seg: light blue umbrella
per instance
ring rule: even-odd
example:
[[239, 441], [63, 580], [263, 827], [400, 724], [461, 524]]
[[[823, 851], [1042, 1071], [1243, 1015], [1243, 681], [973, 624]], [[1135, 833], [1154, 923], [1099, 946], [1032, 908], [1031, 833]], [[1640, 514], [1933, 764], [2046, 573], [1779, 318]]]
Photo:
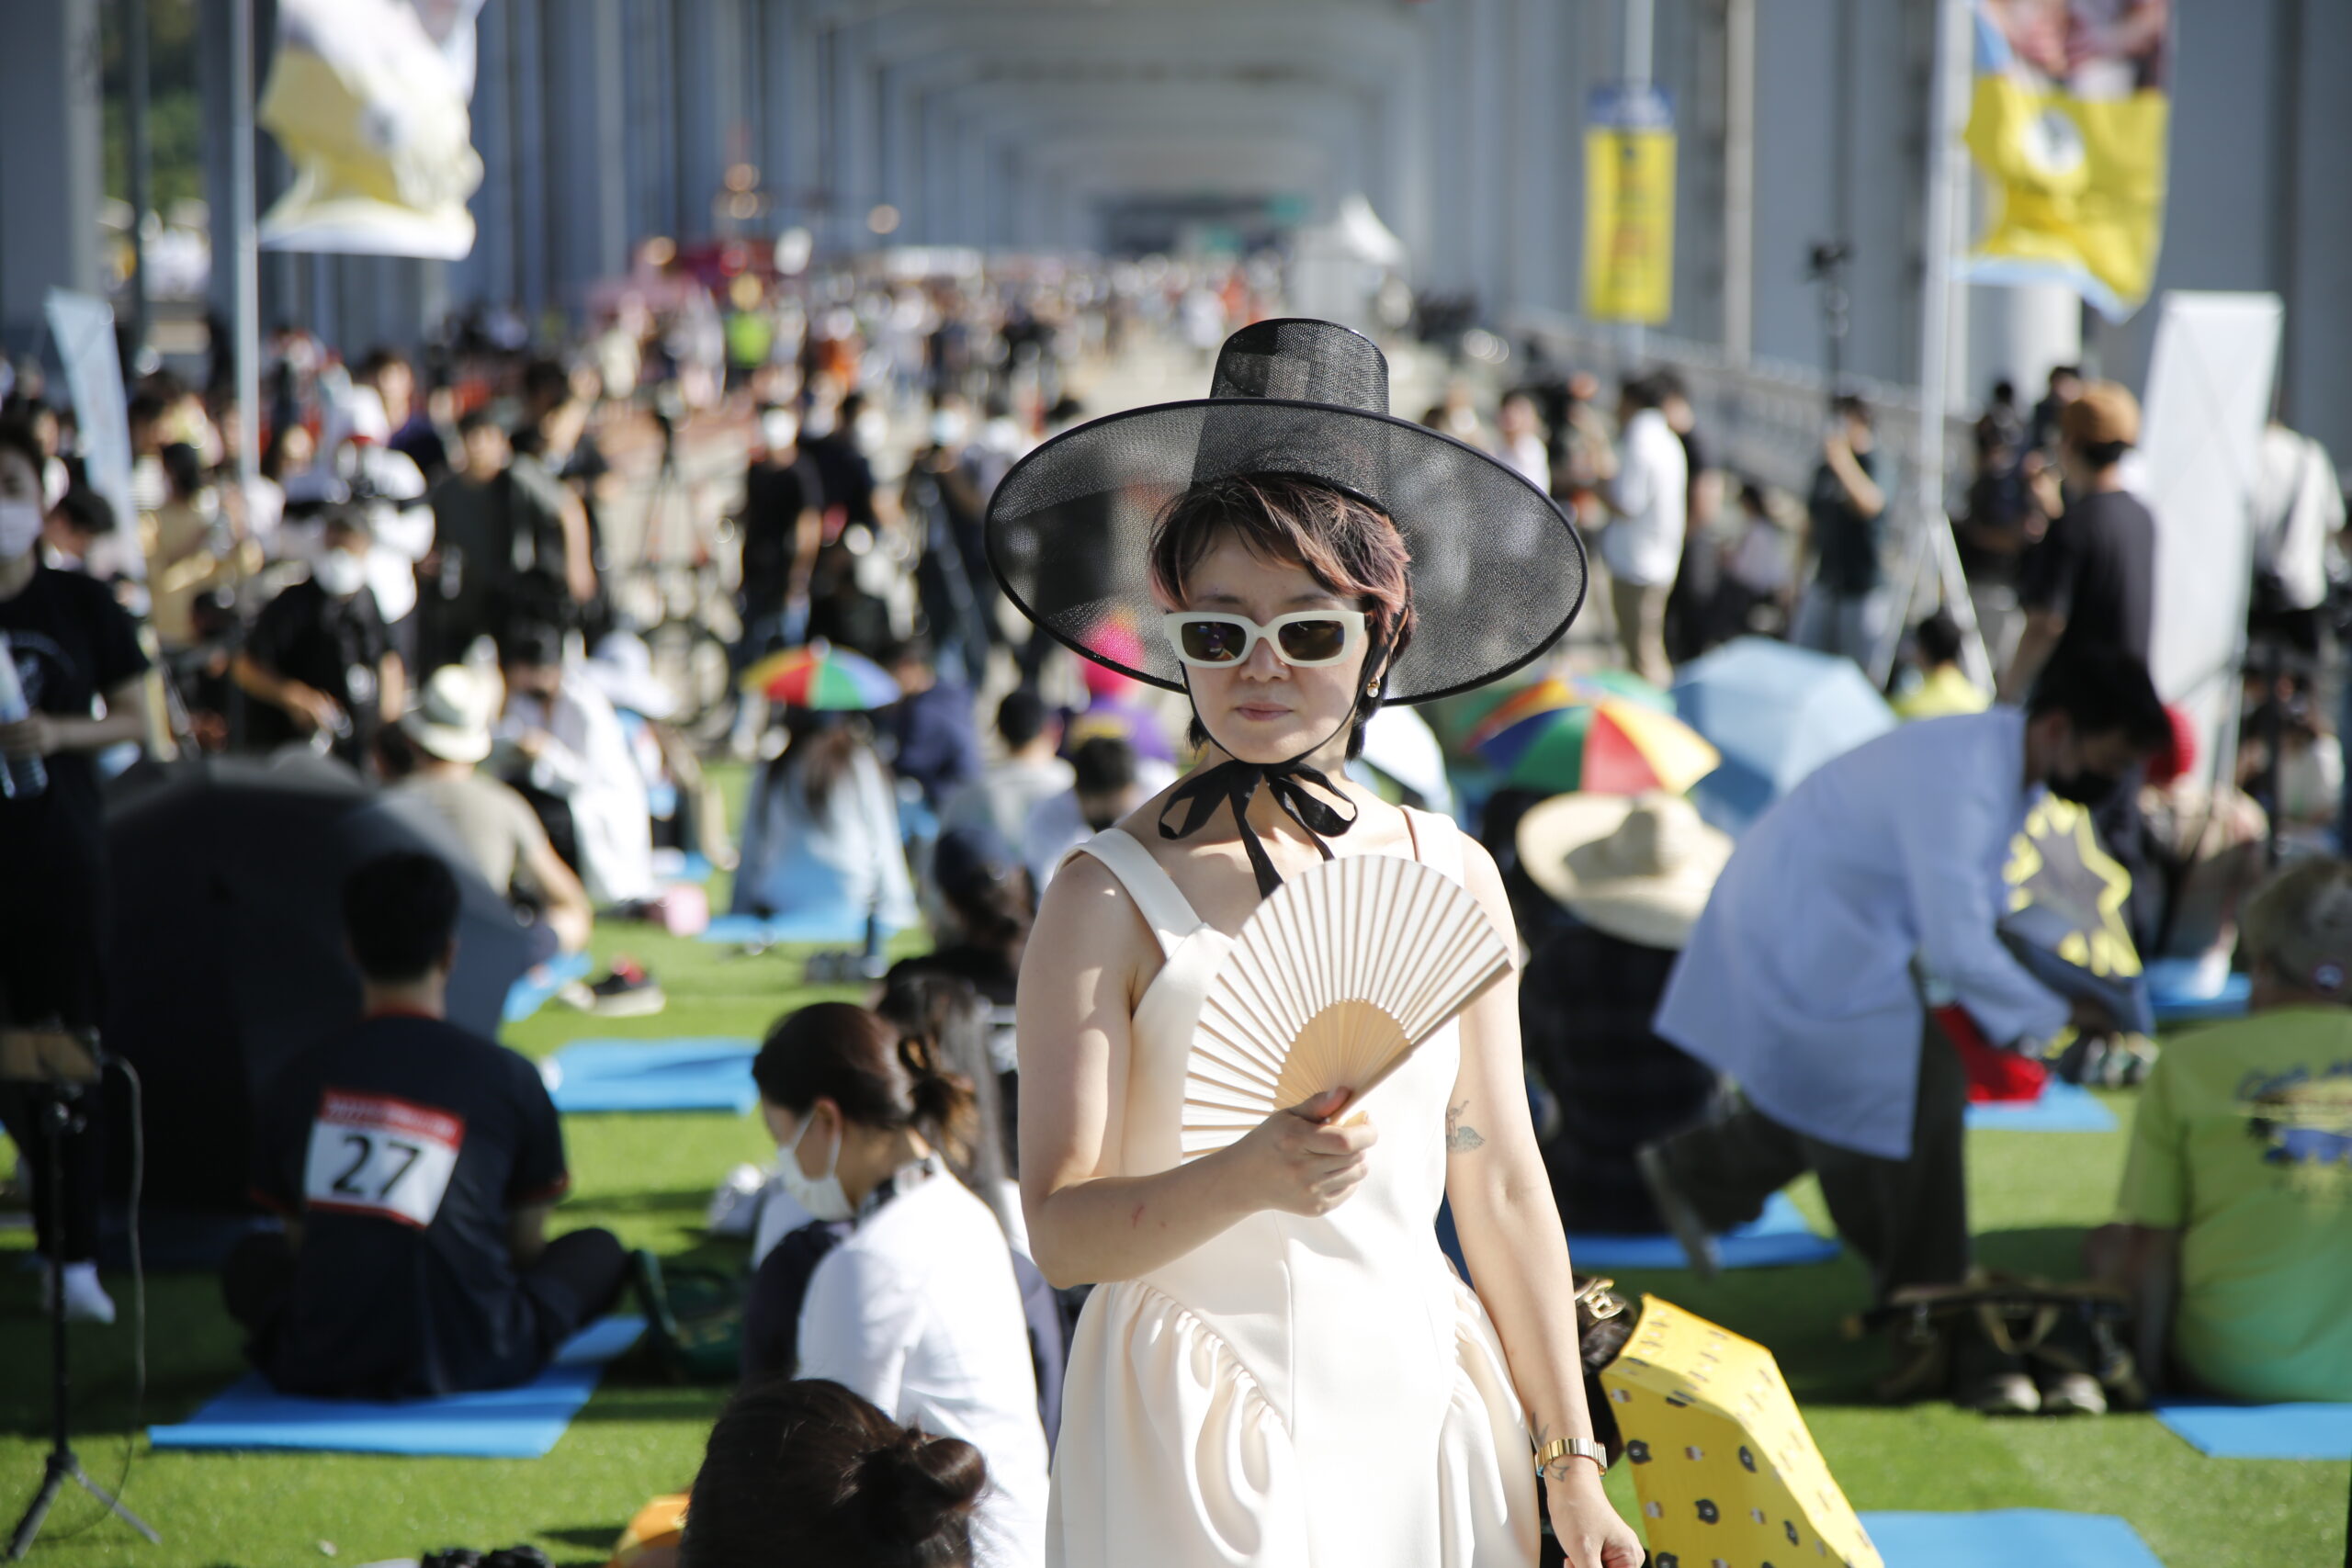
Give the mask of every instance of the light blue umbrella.
[[1853, 661], [1760, 637], [1740, 637], [1679, 670], [1672, 690], [1678, 716], [1722, 752], [1722, 764], [1695, 785], [1690, 795], [1706, 821], [1736, 835], [1820, 764], [1895, 727], [1896, 719], [1883, 697]]

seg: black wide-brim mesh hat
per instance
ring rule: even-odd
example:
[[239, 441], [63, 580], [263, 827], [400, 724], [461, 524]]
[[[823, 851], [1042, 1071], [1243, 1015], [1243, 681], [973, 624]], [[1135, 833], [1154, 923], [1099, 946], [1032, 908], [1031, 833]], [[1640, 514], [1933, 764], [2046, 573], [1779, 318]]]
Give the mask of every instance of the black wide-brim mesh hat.
[[1587, 581], [1585, 550], [1572, 525], [1548, 497], [1511, 468], [1478, 449], [1388, 413], [1386, 359], [1366, 337], [1333, 322], [1285, 318], [1254, 323], [1227, 339], [1216, 365], [1209, 399], [1148, 406], [1100, 418], [1043, 444], [1012, 468], [992, 495], [985, 526], [989, 564], [1007, 594], [1032, 621], [1082, 657], [1160, 687], [1183, 691], [1181, 667], [1159, 626], [1163, 611], [1149, 591], [1148, 548], [1155, 519], [1189, 487], [1238, 475], [1287, 474], [1322, 482], [1358, 497], [1391, 516], [1408, 545], [1417, 626], [1411, 644], [1393, 667], [1384, 697], [1406, 704], [1433, 699], [1492, 682], [1536, 659], [1563, 635], [1582, 604]]

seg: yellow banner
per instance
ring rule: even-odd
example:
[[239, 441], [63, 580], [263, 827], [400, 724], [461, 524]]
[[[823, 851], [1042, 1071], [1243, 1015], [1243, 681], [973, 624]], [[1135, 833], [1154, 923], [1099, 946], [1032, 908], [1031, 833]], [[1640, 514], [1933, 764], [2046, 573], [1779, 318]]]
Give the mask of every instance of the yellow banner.
[[1666, 322], [1671, 312], [1673, 212], [1676, 137], [1671, 130], [1593, 127], [1586, 134], [1587, 199], [1584, 313], [1593, 320], [1655, 324]]
[[2166, 179], [2168, 41], [2163, 0], [2067, 0], [2052, 7], [1977, 0], [1976, 76], [1964, 141], [1994, 192], [1990, 222], [1963, 272], [1979, 283], [2064, 283], [2110, 319], [2122, 319], [2144, 301], [2152, 287], [2158, 255]]

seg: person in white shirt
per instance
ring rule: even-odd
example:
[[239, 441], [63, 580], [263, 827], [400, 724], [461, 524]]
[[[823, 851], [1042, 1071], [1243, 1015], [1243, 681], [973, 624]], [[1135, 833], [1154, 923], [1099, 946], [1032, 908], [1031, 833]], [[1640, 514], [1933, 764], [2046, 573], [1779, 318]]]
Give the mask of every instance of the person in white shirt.
[[1044, 1563], [1048, 1461], [1027, 1331], [1007, 1237], [988, 1207], [948, 1171], [939, 1147], [968, 1133], [975, 1109], [971, 1082], [943, 1071], [922, 1045], [863, 1008], [825, 1002], [796, 1011], [772, 1032], [753, 1062], [764, 1118], [782, 1152], [776, 1171], [799, 1205], [816, 1219], [854, 1228], [814, 1266], [799, 1314], [796, 1376], [833, 1381], [868, 1399], [897, 1421], [971, 1443], [986, 1460], [989, 1479], [973, 1522], [974, 1562], [983, 1568], [1039, 1568]]
[[565, 660], [560, 633], [549, 626], [525, 626], [514, 628], [500, 644], [506, 698], [496, 738], [519, 757], [519, 783], [531, 792], [560, 801], [571, 818], [572, 860], [591, 899], [603, 908], [653, 897], [650, 819], [643, 774], [618, 716], [590, 671]]
[[1498, 407], [1496, 456], [1539, 490], [1550, 494], [1552, 475], [1545, 438], [1538, 411], [1532, 398], [1523, 391], [1508, 393]]
[[1062, 729], [1036, 689], [1023, 686], [1007, 694], [999, 705], [995, 724], [1006, 755], [986, 766], [978, 776], [951, 794], [939, 814], [942, 832], [987, 827], [1007, 844], [1021, 843], [1031, 814], [1043, 800], [1069, 791], [1074, 777], [1070, 764], [1057, 756]]
[[1671, 669], [1664, 643], [1664, 611], [1681, 562], [1690, 479], [1686, 451], [1663, 413], [1659, 389], [1653, 380], [1639, 378], [1623, 385], [1620, 407], [1622, 432], [1615, 480], [1603, 491], [1603, 498], [1614, 520], [1600, 533], [1600, 554], [1610, 574], [1611, 605], [1626, 665], [1645, 680], [1662, 687], [1671, 683]]
[[[1756, 1218], [1770, 1194], [1809, 1168], [1816, 1173], [1838, 1231], [1871, 1267], [1880, 1300], [1904, 1286], [1961, 1283], [1970, 1269], [1962, 1141], [1966, 1080], [1956, 1052], [1922, 1000], [1923, 978], [1952, 996], [1985, 1039], [2003, 1045], [2045, 1039], [2069, 1021], [2070, 1005], [2028, 974], [1997, 936], [2009, 847], [2043, 789], [2074, 801], [2099, 801], [2168, 740], [2172, 728], [2143, 665], [2121, 649], [2093, 649], [2050, 666], [2024, 711], [2010, 707], [1908, 724], [1825, 764], [1773, 806], [1742, 836], [1670, 977], [1653, 1026], [1662, 1038], [1739, 1081], [1746, 1102], [1732, 1114], [1645, 1146], [1637, 1157], [1661, 1213], [1703, 1277], [1715, 1266], [1712, 1236]], [[2084, 1000], [2071, 1013], [2077, 1026], [2108, 1032], [2114, 1021]]]
[[1040, 801], [1032, 810], [1018, 840], [1035, 888], [1045, 888], [1068, 852], [1116, 822], [1175, 780], [1174, 770], [1165, 763], [1138, 756], [1130, 742], [1113, 736], [1097, 736], [1080, 744], [1072, 757], [1073, 779], [1071, 788]]
[[373, 388], [358, 385], [331, 402], [314, 465], [284, 481], [285, 508], [302, 516], [288, 516], [279, 530], [283, 553], [308, 561], [321, 548], [317, 529], [309, 522], [322, 504], [364, 500], [371, 524], [367, 579], [380, 615], [406, 660], [414, 663], [413, 613], [417, 603], [416, 565], [433, 547], [435, 527], [423, 475], [410, 457], [388, 448], [391, 429], [382, 400]]

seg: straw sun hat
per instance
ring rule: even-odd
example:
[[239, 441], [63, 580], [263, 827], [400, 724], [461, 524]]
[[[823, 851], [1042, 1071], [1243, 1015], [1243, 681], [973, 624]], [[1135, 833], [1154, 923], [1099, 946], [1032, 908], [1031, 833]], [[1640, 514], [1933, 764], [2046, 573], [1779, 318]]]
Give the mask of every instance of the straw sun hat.
[[453, 762], [477, 763], [487, 758], [492, 747], [492, 727], [498, 697], [487, 676], [464, 665], [451, 664], [435, 671], [426, 682], [415, 705], [402, 717], [401, 726], [416, 746], [435, 758]]
[[1728, 835], [1704, 822], [1688, 798], [1661, 791], [1633, 796], [1577, 793], [1555, 796], [1529, 810], [1518, 825], [1517, 846], [1521, 864], [1540, 888], [1583, 922], [1616, 938], [1646, 946], [1677, 951], [1683, 946], [1734, 847]]

